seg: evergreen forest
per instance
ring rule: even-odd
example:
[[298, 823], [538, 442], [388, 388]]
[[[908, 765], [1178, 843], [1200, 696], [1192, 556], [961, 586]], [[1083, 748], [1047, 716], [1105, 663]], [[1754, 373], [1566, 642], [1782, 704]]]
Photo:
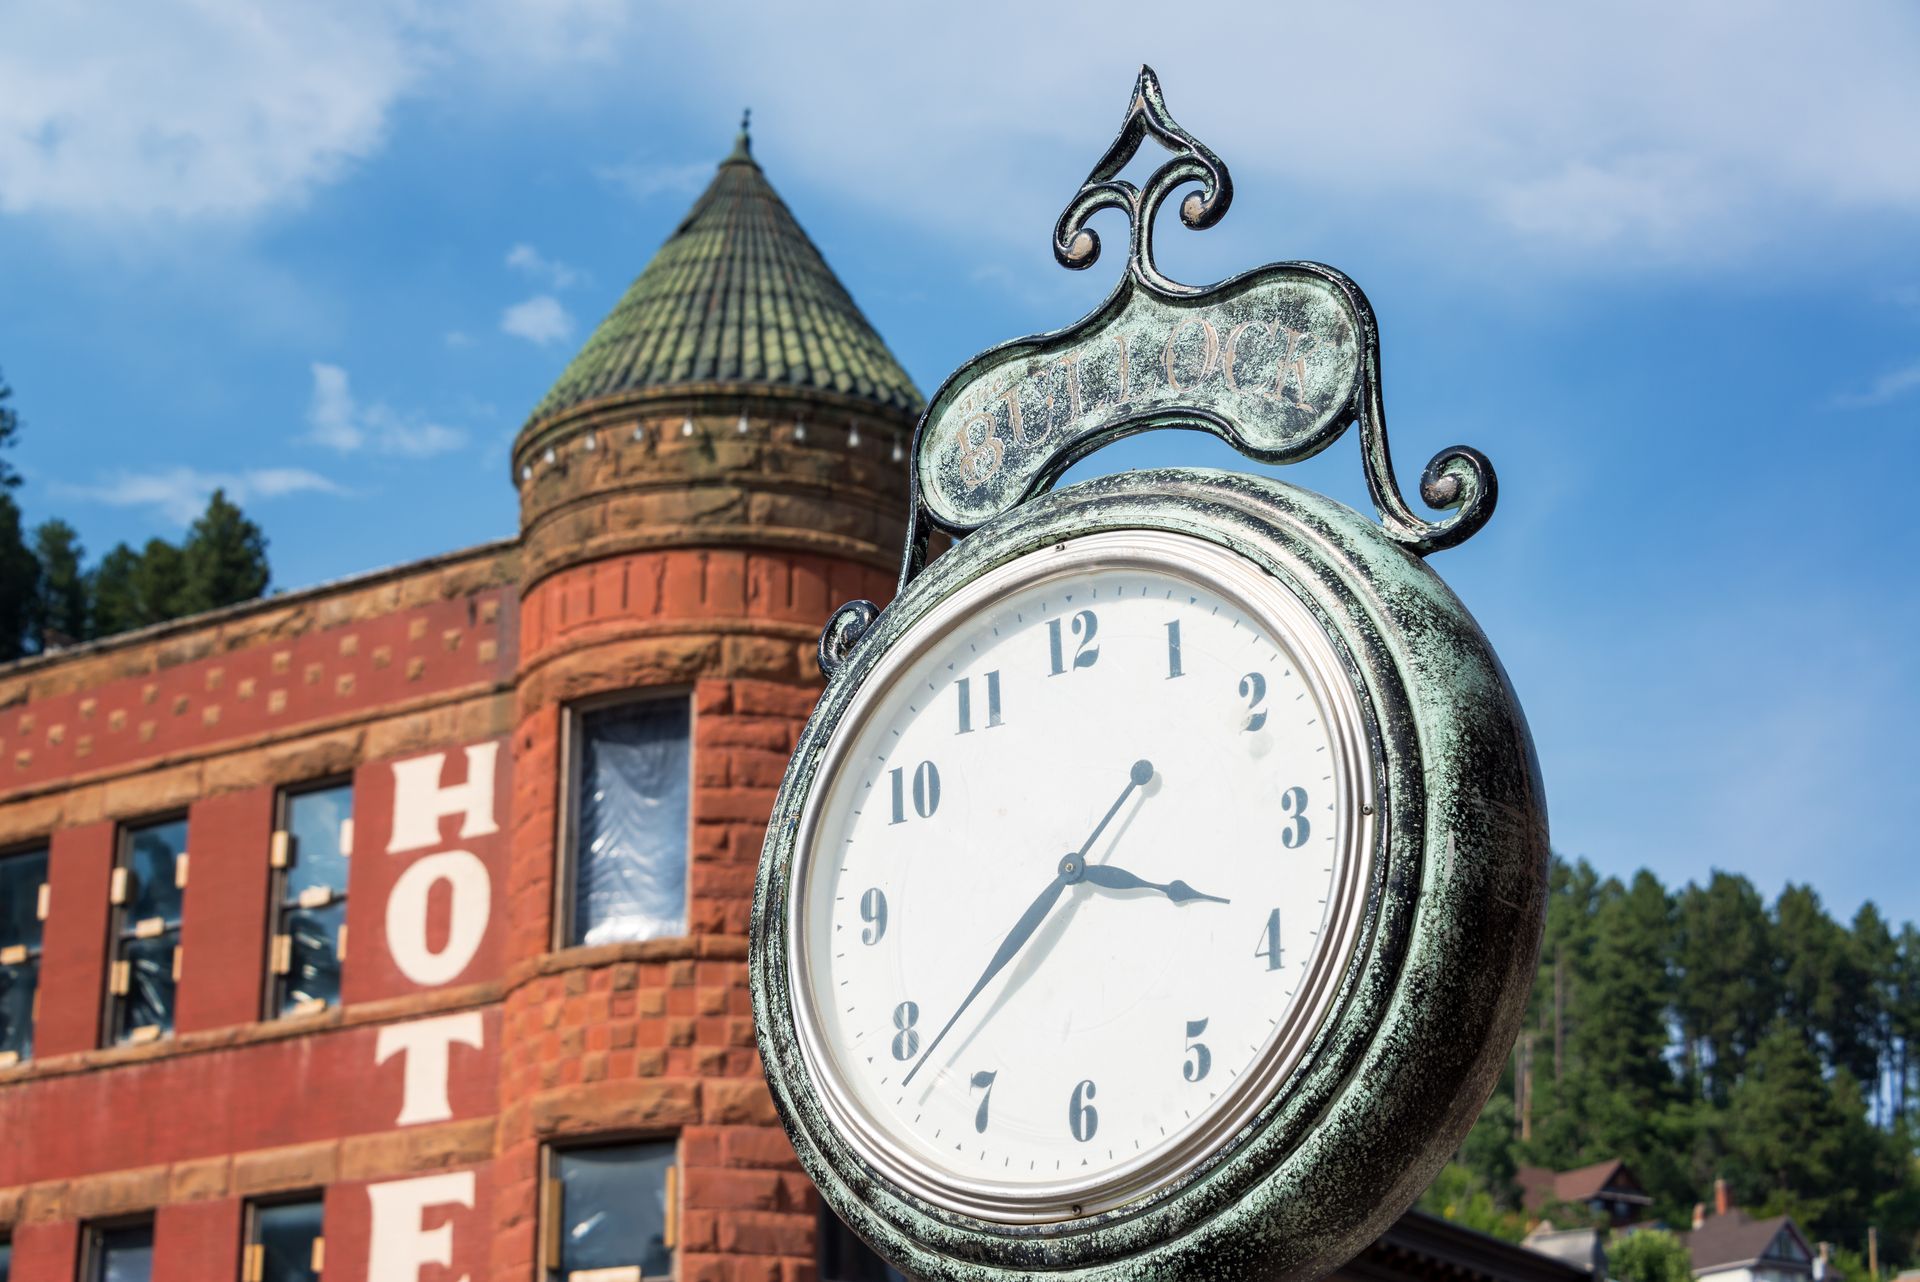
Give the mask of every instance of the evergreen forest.
[[0, 662], [257, 598], [266, 592], [270, 579], [264, 533], [219, 489], [214, 490], [205, 509], [178, 544], [155, 536], [138, 549], [121, 542], [88, 567], [79, 534], [71, 524], [55, 517], [27, 531], [14, 492], [23, 480], [3, 455], [16, 442], [22, 425], [8, 386], [0, 377]]
[[[1834, 920], [1811, 887], [1788, 884], [1770, 905], [1746, 877], [1717, 870], [1707, 883], [1670, 890], [1645, 869], [1626, 882], [1557, 858], [1552, 865], [1545, 937], [1530, 1009], [1505, 1073], [1476, 1126], [1422, 1205], [1474, 1227], [1516, 1240], [1527, 1230], [1514, 1177], [1521, 1164], [1563, 1171], [1617, 1157], [1628, 1163], [1655, 1201], [1646, 1219], [1685, 1231], [1699, 1202], [1711, 1203], [1715, 1178], [1727, 1180], [1734, 1203], [1754, 1216], [1788, 1213], [1811, 1241], [1831, 1243], [1842, 1273], [1863, 1277], [1870, 1229], [1876, 1233], [1880, 1270], [1914, 1260], [1920, 1228], [1920, 1174], [1916, 1174], [1916, 1122], [1920, 1116], [1920, 930], [1891, 924], [1868, 902], [1847, 922]], [[1559, 1206], [1546, 1214], [1560, 1228], [1587, 1223], [1580, 1208]]]

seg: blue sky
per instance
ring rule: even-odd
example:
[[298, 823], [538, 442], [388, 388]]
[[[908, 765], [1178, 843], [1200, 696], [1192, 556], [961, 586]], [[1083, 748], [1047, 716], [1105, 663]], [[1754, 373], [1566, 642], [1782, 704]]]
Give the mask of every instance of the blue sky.
[[[29, 519], [66, 515], [96, 555], [117, 541], [177, 534], [214, 484], [227, 484], [268, 530], [278, 586], [296, 587], [514, 532], [506, 447], [527, 411], [698, 194], [750, 103], [762, 164], [924, 391], [980, 347], [1077, 318], [1112, 285], [1115, 262], [1071, 275], [1051, 263], [1051, 222], [1116, 128], [1139, 62], [1155, 64], [1175, 114], [1232, 166], [1237, 200], [1218, 229], [1160, 235], [1169, 274], [1199, 283], [1275, 258], [1325, 260], [1359, 280], [1381, 317], [1388, 421], [1405, 483], [1437, 448], [1463, 441], [1490, 454], [1502, 480], [1500, 511], [1472, 543], [1433, 559], [1498, 645], [1532, 718], [1559, 848], [1619, 874], [1647, 864], [1672, 883], [1738, 869], [1773, 895], [1787, 879], [1810, 881], [1841, 915], [1870, 897], [1896, 918], [1920, 920], [1913, 828], [1920, 692], [1920, 531], [1910, 498], [1920, 382], [1920, 14], [1902, 5], [1624, 4], [1583, 6], [1106, 6], [1086, 13], [1007, 5], [640, 6], [605, 0], [242, 4], [237, 0], [40, 6], [0, 0], [0, 363], [27, 425], [17, 456]], [[1085, 467], [1235, 462], [1206, 437], [1156, 433], [1105, 452]], [[1348, 438], [1287, 477], [1366, 508], [1355, 442]]]

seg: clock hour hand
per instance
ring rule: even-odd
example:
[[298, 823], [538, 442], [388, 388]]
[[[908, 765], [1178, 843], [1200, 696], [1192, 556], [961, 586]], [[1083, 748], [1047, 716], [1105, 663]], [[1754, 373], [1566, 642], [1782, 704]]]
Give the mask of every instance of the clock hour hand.
[[1056, 878], [1037, 897], [1005, 938], [972, 989], [940, 1031], [928, 1045], [903, 1078], [902, 1086], [907, 1086], [970, 1004], [1019, 951], [1038, 928], [1067, 886], [1082, 879], [1087, 871], [1085, 856], [1136, 788], [1143, 787], [1153, 779], [1154, 767], [1143, 758], [1131, 766], [1127, 784], [1078, 851], [1069, 853], [1061, 860]]
[[1219, 903], [1231, 903], [1228, 899], [1204, 894], [1195, 890], [1182, 880], [1176, 880], [1163, 884], [1150, 882], [1122, 869], [1108, 865], [1088, 865], [1084, 871], [1084, 879], [1090, 883], [1107, 889], [1122, 890], [1145, 889], [1158, 891], [1177, 904], [1196, 900]]
[[1078, 864], [1073, 856], [1067, 856], [1062, 870], [1031, 904], [1003, 941], [980, 977], [946, 1024], [928, 1045], [903, 1079], [902, 1086], [910, 1084], [916, 1074], [972, 1002], [1030, 938], [1064, 891], [1071, 878], [1070, 869]]

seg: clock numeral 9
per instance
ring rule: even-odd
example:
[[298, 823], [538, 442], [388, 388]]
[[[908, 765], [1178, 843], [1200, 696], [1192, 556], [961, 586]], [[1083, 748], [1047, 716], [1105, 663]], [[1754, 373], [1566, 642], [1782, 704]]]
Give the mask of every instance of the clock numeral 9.
[[[1098, 625], [1097, 617], [1092, 610], [1083, 610], [1072, 616], [1071, 631], [1080, 640], [1070, 663], [1072, 669], [1088, 668], [1095, 664], [1099, 656], [1099, 647], [1094, 641]], [[1069, 666], [1064, 653], [1064, 644], [1061, 620], [1049, 620], [1048, 627], [1051, 664], [1050, 675], [1060, 675], [1067, 671]]]
[[1082, 1142], [1091, 1141], [1098, 1129], [1098, 1111], [1090, 1102], [1097, 1092], [1094, 1082], [1090, 1079], [1081, 1081], [1076, 1087], [1071, 1098], [1069, 1112], [1070, 1130], [1075, 1139]]
[[1209, 1019], [1203, 1018], [1198, 1020], [1191, 1020], [1186, 1022], [1187, 1050], [1188, 1058], [1184, 1059], [1182, 1071], [1184, 1079], [1195, 1084], [1205, 1078], [1210, 1070], [1212, 1057], [1209, 1048], [1195, 1039], [1205, 1032]]
[[899, 1061], [909, 1061], [918, 1053], [920, 1038], [916, 1028], [919, 1011], [917, 1003], [905, 1001], [896, 1006], [892, 1016], [894, 1027], [898, 1030], [891, 1041], [892, 1056]]
[[1289, 850], [1305, 846], [1312, 828], [1306, 814], [1308, 795], [1305, 789], [1296, 786], [1288, 789], [1282, 794], [1281, 803], [1282, 811], [1293, 816], [1292, 822], [1280, 833], [1281, 844]]
[[977, 1133], [984, 1133], [988, 1126], [991, 1092], [997, 1075], [997, 1071], [978, 1071], [971, 1076], [971, 1088], [984, 1092], [976, 1114], [974, 1124]]
[[1261, 935], [1261, 946], [1256, 949], [1255, 956], [1267, 958], [1267, 970], [1272, 971], [1281, 969], [1283, 962], [1280, 913], [1277, 908], [1271, 911]]
[[1262, 729], [1268, 719], [1268, 712], [1259, 708], [1266, 696], [1267, 683], [1264, 675], [1258, 672], [1249, 672], [1238, 683], [1238, 693], [1248, 700], [1249, 714], [1243, 730], [1247, 732], [1256, 732]]
[[868, 945], [878, 944], [886, 932], [888, 917], [887, 901], [883, 892], [876, 887], [868, 889], [862, 896], [860, 902], [860, 913], [862, 920], [868, 924], [862, 931], [862, 941]]
[[[937, 768], [931, 761], [924, 761], [914, 770], [911, 787], [913, 811], [922, 819], [931, 818], [938, 808], [940, 797], [940, 780]], [[889, 772], [891, 788], [892, 813], [891, 824], [906, 823], [906, 786], [903, 768], [896, 767]]]
[[[996, 670], [984, 674], [987, 719], [984, 728], [993, 728], [1002, 725], [1000, 682], [1000, 673]], [[956, 683], [959, 727], [957, 733], [965, 734], [973, 731], [971, 688], [970, 677], [960, 677]]]

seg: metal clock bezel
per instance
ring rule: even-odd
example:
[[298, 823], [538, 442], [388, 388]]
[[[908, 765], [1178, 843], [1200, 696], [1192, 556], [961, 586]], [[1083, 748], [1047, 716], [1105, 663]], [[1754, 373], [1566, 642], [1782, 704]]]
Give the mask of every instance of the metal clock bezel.
[[[824, 1108], [874, 1170], [914, 1195], [948, 1211], [1010, 1225], [1069, 1221], [1124, 1205], [1176, 1183], [1252, 1121], [1298, 1063], [1328, 1014], [1360, 939], [1374, 877], [1374, 767], [1369, 726], [1342, 650], [1324, 624], [1285, 583], [1242, 556], [1192, 534], [1130, 528], [1078, 535], [1000, 565], [974, 578], [916, 618], [870, 670], [843, 710], [829, 739], [795, 836], [786, 909], [795, 937], [787, 956], [792, 1010], [801, 1048]], [[1305, 679], [1326, 722], [1334, 757], [1336, 870], [1314, 953], [1281, 1021], [1236, 1084], [1170, 1143], [1085, 1179], [1029, 1183], [963, 1179], [939, 1170], [901, 1143], [857, 1100], [821, 1030], [814, 1002], [805, 908], [817, 831], [831, 800], [837, 774], [869, 720], [899, 679], [958, 627], [1029, 587], [1092, 569], [1145, 571], [1185, 581], [1234, 604], [1271, 633]]]

